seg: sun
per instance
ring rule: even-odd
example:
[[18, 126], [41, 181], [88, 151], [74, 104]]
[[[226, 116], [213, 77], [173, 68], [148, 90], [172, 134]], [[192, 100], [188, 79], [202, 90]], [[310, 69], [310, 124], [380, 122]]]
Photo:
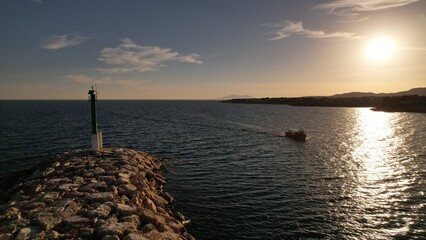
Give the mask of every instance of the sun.
[[396, 43], [392, 38], [386, 37], [377, 37], [379, 38], [372, 39], [369, 43], [366, 49], [366, 53], [369, 58], [376, 61], [385, 61], [391, 59], [394, 55], [396, 51], [397, 47], [396, 48]]

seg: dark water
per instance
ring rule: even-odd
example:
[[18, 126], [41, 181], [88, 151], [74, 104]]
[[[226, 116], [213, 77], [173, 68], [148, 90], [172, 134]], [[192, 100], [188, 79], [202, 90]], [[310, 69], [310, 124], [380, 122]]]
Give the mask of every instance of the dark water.
[[[167, 173], [168, 177], [167, 190], [176, 197], [175, 207], [192, 219], [191, 232], [200, 239], [402, 239], [426, 238], [426, 114], [373, 112], [367, 109], [347, 108], [326, 108], [294, 107], [279, 105], [236, 105], [205, 101], [98, 101], [99, 124], [104, 134], [104, 143], [109, 146], [124, 146], [146, 151], [168, 162]], [[90, 140], [89, 101], [0, 101], [0, 177], [11, 171], [26, 168], [54, 154], [74, 148], [88, 148]], [[283, 137], [281, 129], [288, 127], [303, 127], [308, 133], [307, 142], [297, 142]]]

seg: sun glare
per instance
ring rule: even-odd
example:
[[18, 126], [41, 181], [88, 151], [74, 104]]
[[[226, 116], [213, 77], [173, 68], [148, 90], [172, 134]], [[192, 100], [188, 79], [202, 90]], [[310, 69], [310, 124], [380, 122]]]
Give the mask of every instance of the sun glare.
[[379, 37], [381, 38], [377, 38], [370, 41], [366, 49], [366, 53], [369, 58], [376, 61], [384, 61], [392, 58], [396, 51], [396, 44], [394, 40], [390, 38], [384, 37]]

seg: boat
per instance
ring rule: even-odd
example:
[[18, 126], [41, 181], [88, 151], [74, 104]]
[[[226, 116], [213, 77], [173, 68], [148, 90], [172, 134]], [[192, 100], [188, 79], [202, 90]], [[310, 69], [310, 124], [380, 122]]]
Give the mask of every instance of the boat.
[[295, 130], [287, 129], [289, 130], [285, 131], [285, 136], [293, 139], [301, 141], [305, 141], [306, 140], [306, 136], [307, 136], [305, 132], [302, 130]]

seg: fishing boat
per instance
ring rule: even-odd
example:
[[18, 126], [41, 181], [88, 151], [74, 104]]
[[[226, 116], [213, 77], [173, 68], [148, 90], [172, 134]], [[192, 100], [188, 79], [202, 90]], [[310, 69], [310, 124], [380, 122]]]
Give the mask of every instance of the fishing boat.
[[305, 132], [302, 130], [295, 130], [287, 129], [289, 130], [285, 131], [285, 136], [293, 139], [301, 141], [305, 141], [306, 140], [306, 136], [307, 136]]

